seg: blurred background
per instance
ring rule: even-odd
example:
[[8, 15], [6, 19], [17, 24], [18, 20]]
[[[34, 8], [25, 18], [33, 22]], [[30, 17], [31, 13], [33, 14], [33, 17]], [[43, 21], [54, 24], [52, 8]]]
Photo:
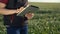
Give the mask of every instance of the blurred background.
[[[60, 0], [29, 0], [29, 4], [37, 6], [40, 8], [40, 11], [38, 11], [34, 12], [35, 16], [30, 20], [29, 19], [28, 28], [28, 34], [60, 34]], [[3, 24], [3, 18], [2, 20], [3, 16], [1, 14], [0, 16], [0, 34], [6, 34], [6, 29], [4, 25]]]

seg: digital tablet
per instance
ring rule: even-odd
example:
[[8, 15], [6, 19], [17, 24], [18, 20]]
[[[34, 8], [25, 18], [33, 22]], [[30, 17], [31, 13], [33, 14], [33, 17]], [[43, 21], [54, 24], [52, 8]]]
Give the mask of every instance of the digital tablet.
[[39, 10], [39, 7], [31, 5], [27, 5], [22, 11], [17, 14], [17, 16], [23, 16], [27, 13], [33, 12]]

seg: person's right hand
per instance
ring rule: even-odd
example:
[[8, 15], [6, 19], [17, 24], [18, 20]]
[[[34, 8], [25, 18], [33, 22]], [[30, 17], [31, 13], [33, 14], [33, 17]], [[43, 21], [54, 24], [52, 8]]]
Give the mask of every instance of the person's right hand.
[[[20, 7], [19, 10], [18, 8], [16, 13], [21, 13], [24, 8], [25, 7]], [[29, 6], [28, 4], [27, 7]]]
[[21, 9], [17, 9], [16, 13], [21, 13], [21, 11], [25, 8], [23, 7], [19, 8]]

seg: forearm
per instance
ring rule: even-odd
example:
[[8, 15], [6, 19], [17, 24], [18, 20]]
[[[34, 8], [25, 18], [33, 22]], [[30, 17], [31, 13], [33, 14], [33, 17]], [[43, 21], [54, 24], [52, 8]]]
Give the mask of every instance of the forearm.
[[17, 10], [12, 10], [4, 9], [0, 9], [0, 14], [4, 15], [8, 15], [13, 14], [17, 12]]

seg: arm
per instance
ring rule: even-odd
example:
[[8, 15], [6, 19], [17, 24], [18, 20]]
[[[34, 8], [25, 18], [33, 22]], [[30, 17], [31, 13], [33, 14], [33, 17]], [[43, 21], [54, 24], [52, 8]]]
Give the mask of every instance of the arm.
[[4, 15], [8, 15], [12, 14], [17, 13], [21, 10], [21, 7], [19, 11], [17, 10], [11, 10], [5, 9], [6, 4], [5, 6], [5, 4], [0, 2], [0, 14]]
[[4, 9], [0, 9], [0, 14], [4, 15], [8, 15], [17, 13], [17, 10], [12, 10]]
[[17, 10], [9, 10], [4, 8], [6, 5], [5, 4], [0, 2], [0, 14], [5, 15], [13, 14], [17, 12]]

